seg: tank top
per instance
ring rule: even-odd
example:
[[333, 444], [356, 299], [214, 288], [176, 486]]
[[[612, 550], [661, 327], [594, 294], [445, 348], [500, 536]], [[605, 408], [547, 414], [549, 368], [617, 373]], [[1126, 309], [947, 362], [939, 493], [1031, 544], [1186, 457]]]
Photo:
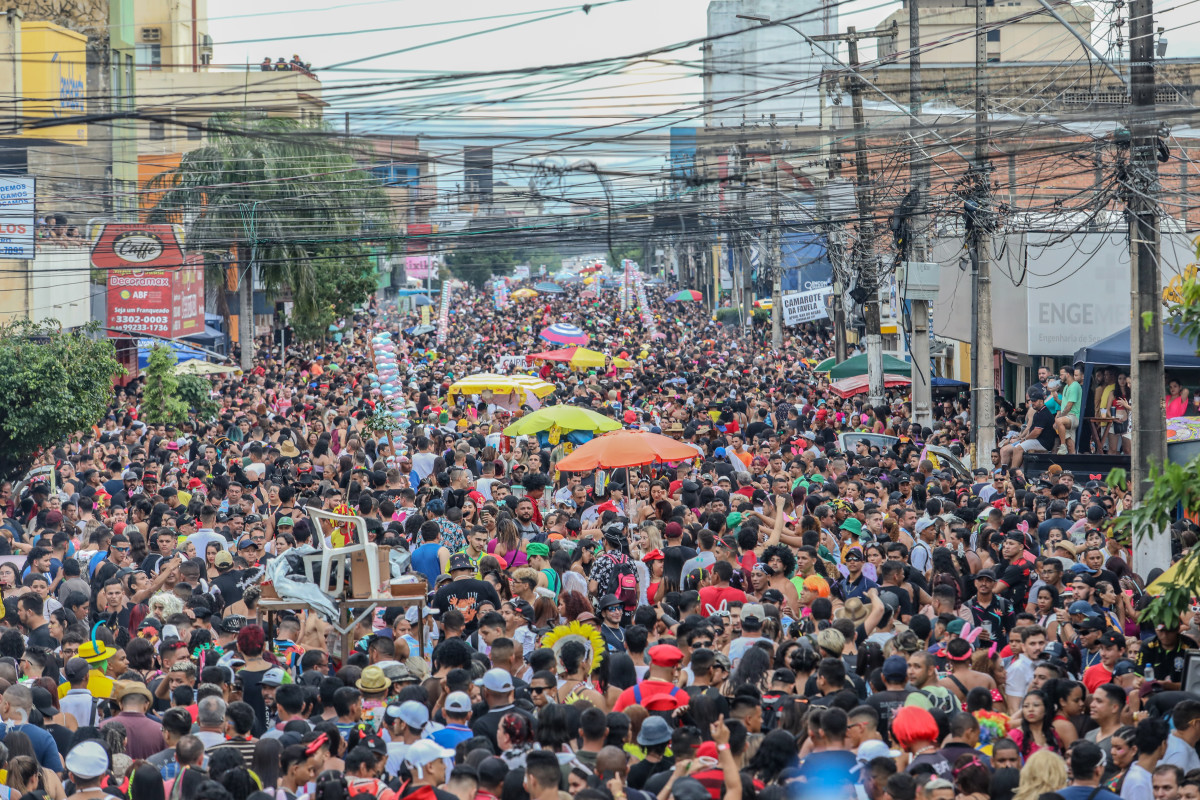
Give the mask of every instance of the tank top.
[[1165, 414], [1166, 418], [1170, 418], [1181, 417], [1185, 415], [1187, 410], [1187, 400], [1181, 395], [1176, 396], [1167, 396], [1165, 406]]
[[438, 542], [425, 542], [412, 551], [411, 561], [414, 568], [426, 576], [429, 586], [433, 586], [437, 577], [441, 572], [440, 563], [438, 557], [438, 551], [441, 546]]

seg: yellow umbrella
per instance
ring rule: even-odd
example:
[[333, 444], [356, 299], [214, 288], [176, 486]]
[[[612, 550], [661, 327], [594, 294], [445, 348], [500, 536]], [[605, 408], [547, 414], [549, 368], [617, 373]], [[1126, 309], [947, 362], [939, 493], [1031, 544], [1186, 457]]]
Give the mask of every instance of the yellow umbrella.
[[448, 390], [448, 398], [452, 399], [456, 394], [479, 395], [486, 391], [505, 395], [515, 393], [520, 394], [522, 405], [526, 396], [530, 394], [538, 398], [546, 397], [555, 391], [555, 386], [532, 376], [518, 375], [511, 376], [483, 373], [463, 378], [450, 386]]
[[179, 375], [210, 375], [233, 374], [241, 373], [237, 367], [214, 364], [194, 359], [177, 364], [174, 371]]
[[516, 299], [525, 299], [537, 297], [538, 293], [531, 289], [523, 288], [515, 291], [511, 294], [511, 298]]
[[1188, 563], [1188, 559], [1184, 558], [1172, 565], [1144, 590], [1151, 596], [1159, 596], [1168, 588], [1175, 585], [1191, 586], [1194, 594], [1200, 587], [1200, 578], [1193, 571], [1191, 575], [1181, 574], [1183, 566]]
[[[585, 348], [579, 347], [575, 351], [569, 363], [574, 369], [600, 368], [605, 366], [605, 354]], [[615, 366], [619, 368], [629, 368], [631, 365], [629, 361], [614, 356], [612, 359]]]

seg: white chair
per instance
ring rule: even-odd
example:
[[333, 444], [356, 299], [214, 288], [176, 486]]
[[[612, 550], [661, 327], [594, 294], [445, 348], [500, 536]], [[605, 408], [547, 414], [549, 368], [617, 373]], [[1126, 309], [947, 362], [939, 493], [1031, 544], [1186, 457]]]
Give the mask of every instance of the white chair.
[[[303, 557], [307, 578], [336, 599], [344, 595], [345, 569], [352, 553], [361, 552], [365, 555], [372, 596], [376, 593], [380, 584], [377, 546], [367, 541], [368, 536], [364, 518], [335, 514], [320, 509], [308, 508], [306, 513], [316, 524], [313, 540], [320, 552]], [[336, 547], [326, 546], [321, 520], [328, 520], [336, 524], [349, 523], [355, 527], [359, 544]], [[322, 581], [315, 578], [314, 567], [319, 564]], [[334, 588], [330, 591], [329, 584], [331, 574], [335, 580]]]

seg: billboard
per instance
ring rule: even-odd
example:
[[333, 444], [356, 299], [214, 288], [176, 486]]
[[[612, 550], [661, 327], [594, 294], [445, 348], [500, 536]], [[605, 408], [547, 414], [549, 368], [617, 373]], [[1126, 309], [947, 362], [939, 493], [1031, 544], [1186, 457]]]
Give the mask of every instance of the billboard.
[[412, 254], [427, 253], [429, 250], [430, 239], [433, 233], [433, 226], [428, 223], [409, 223], [406, 228], [406, 252]]
[[35, 258], [35, 209], [36, 183], [33, 177], [18, 177], [0, 176], [0, 257], [29, 260]]
[[782, 296], [782, 320], [785, 325], [794, 325], [809, 322], [828, 317], [825, 300], [832, 290], [827, 288], [784, 294]]
[[51, 139], [59, 142], [82, 145], [87, 143], [87, 125], [81, 121], [57, 125], [45, 124], [47, 120], [82, 118], [86, 113], [86, 36], [45, 21], [32, 21], [21, 24], [21, 80], [22, 114], [29, 123], [39, 127], [27, 127], [21, 132], [24, 137], [35, 139]]
[[107, 224], [101, 227], [91, 255], [92, 267], [108, 272], [108, 308], [107, 327], [120, 331], [176, 338], [202, 332], [204, 328], [204, 259], [198, 255], [185, 256], [179, 244], [179, 237], [173, 225], [129, 224]]
[[429, 256], [407, 256], [405, 259], [405, 270], [407, 278], [412, 278], [420, 280], [426, 280], [430, 275], [430, 262], [431, 260]]
[[809, 232], [792, 232], [784, 232], [781, 238], [781, 256], [783, 273], [781, 281], [783, 292], [804, 292], [831, 287], [833, 282], [833, 271], [823, 235]]

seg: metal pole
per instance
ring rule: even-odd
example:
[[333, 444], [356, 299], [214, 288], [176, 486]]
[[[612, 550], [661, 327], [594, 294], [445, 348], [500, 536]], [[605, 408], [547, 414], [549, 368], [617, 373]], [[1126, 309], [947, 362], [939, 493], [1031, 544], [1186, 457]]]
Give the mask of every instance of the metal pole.
[[990, 467], [990, 454], [995, 446], [995, 394], [990, 267], [991, 249], [988, 150], [990, 133], [988, 121], [988, 85], [986, 47], [986, 0], [976, 0], [976, 65], [975, 72], [976, 92], [974, 165], [976, 188], [976, 206], [974, 227], [976, 322], [974, 351], [975, 371], [972, 397], [975, 410], [973, 438], [976, 446], [976, 467]]
[[782, 349], [783, 339], [782, 302], [782, 263], [781, 240], [781, 224], [779, 204], [779, 173], [778, 164], [775, 158], [775, 149], [772, 145], [772, 167], [774, 183], [771, 207], [771, 223], [769, 236], [771, 275], [771, 299], [772, 347], [777, 350]]
[[[910, 220], [910, 241], [908, 252], [910, 261], [923, 262], [928, 260], [924, 213], [929, 179], [929, 166], [922, 153], [922, 138], [919, 117], [923, 100], [920, 48], [919, 0], [908, 0], [909, 18], [910, 90], [909, 94], [911, 147], [910, 154], [910, 182], [917, 195], [916, 208]], [[932, 427], [933, 420], [931, 386], [932, 371], [930, 353], [929, 308], [927, 300], [912, 300], [911, 337], [913, 417], [916, 422], [924, 427]]]
[[244, 373], [249, 373], [253, 368], [253, 357], [255, 353], [254, 336], [253, 299], [254, 271], [254, 249], [251, 245], [251, 262], [238, 272], [239, 280], [239, 339], [241, 347], [240, 356], [240, 366]]
[[[1162, 465], [1166, 457], [1164, 402], [1164, 382], [1163, 327], [1159, 262], [1160, 248], [1158, 217], [1157, 119], [1155, 105], [1154, 29], [1152, 0], [1132, 0], [1130, 7], [1131, 142], [1127, 189], [1132, 288], [1131, 375], [1135, 392], [1131, 417], [1132, 430], [1131, 489], [1136, 503], [1146, 491], [1149, 465]], [[1168, 531], [1135, 531], [1134, 568], [1144, 575], [1155, 567], [1167, 568], [1172, 558]]]
[[883, 348], [877, 287], [876, 266], [874, 259], [874, 228], [862, 93], [862, 83], [855, 68], [859, 65], [858, 38], [855, 27], [848, 27], [849, 61], [854, 73], [850, 76], [854, 130], [856, 181], [856, 195], [858, 214], [858, 234], [855, 249], [858, 285], [871, 291], [863, 307], [865, 330], [863, 342], [867, 356], [868, 376], [868, 398], [872, 407], [881, 405], [884, 401]]

